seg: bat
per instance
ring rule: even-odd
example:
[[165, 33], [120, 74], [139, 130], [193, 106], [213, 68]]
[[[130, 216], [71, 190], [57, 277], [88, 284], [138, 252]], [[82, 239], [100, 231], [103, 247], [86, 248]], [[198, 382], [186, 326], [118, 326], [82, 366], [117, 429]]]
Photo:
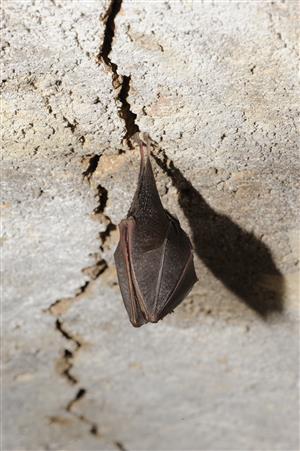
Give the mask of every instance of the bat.
[[174, 310], [189, 292], [197, 279], [194, 266], [191, 242], [181, 227], [178, 220], [163, 208], [156, 185], [150, 159], [150, 145], [140, 140], [140, 149], [141, 159], [139, 176], [136, 191], [126, 219], [122, 220], [119, 225], [120, 239], [114, 255], [120, 289], [126, 310], [133, 326], [139, 327], [148, 322], [155, 323]]

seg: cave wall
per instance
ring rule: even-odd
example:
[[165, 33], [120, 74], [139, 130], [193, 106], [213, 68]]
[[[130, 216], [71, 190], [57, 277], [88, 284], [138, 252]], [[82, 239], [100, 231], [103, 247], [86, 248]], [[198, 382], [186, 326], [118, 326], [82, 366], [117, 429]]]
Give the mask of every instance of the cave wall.
[[[2, 182], [3, 338], [4, 450], [13, 450], [213, 450], [298, 450], [299, 286], [299, 226], [297, 219], [298, 176], [297, 93], [297, 30], [298, 6], [296, 1], [253, 2], [190, 1], [10, 0], [3, 1], [2, 64]], [[133, 195], [139, 167], [139, 154], [132, 136], [136, 130], [150, 134], [153, 148], [153, 166], [163, 205], [178, 218], [193, 242], [198, 283], [177, 310], [158, 324], [135, 329], [129, 323], [119, 291], [113, 257], [118, 238], [117, 224], [125, 217]]]

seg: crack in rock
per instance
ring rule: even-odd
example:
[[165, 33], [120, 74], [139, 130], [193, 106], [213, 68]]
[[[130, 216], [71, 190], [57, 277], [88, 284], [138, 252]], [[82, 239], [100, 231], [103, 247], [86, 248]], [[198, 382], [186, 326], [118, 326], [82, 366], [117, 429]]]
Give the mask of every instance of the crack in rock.
[[[61, 317], [71, 306], [75, 302], [85, 297], [92, 288], [95, 282], [103, 273], [108, 268], [108, 264], [104, 258], [100, 254], [100, 256], [93, 265], [83, 268], [82, 273], [88, 276], [89, 280], [85, 281], [76, 291], [73, 297], [61, 298], [52, 303], [47, 310], [48, 312], [57, 317]], [[97, 215], [102, 224], [106, 224], [106, 229], [98, 234], [101, 242], [99, 249], [103, 253], [105, 243], [112, 231], [116, 229], [116, 227], [108, 216], [104, 213], [107, 203], [108, 197], [108, 193], [106, 189], [100, 185], [98, 185], [97, 190], [98, 206], [93, 210], [93, 215]], [[97, 168], [100, 157], [101, 156], [95, 155], [90, 157], [88, 165], [88, 169], [83, 172], [83, 177], [89, 181]]]
[[[101, 156], [97, 154], [93, 154], [95, 155], [89, 155], [88, 158], [88, 164], [87, 168], [83, 173], [83, 177], [85, 180], [85, 178], [90, 182], [92, 176], [96, 169], [97, 169], [99, 161]], [[86, 156], [82, 161], [83, 163], [86, 159]]]
[[[108, 267], [107, 262], [101, 258], [96, 261], [94, 265], [89, 266], [82, 269], [82, 273], [88, 276], [90, 280], [86, 281], [83, 285], [78, 288], [75, 293], [72, 297], [61, 298], [52, 303], [48, 308], [47, 311], [53, 315], [59, 317], [67, 312], [73, 303], [85, 297], [92, 288], [93, 284], [96, 280]], [[105, 234], [107, 232], [101, 232], [101, 235]], [[103, 248], [101, 244], [100, 249]]]
[[55, 325], [56, 328], [66, 340], [70, 341], [72, 346], [74, 349], [72, 350], [65, 348], [62, 357], [58, 360], [57, 364], [57, 368], [61, 375], [66, 378], [69, 383], [73, 384], [77, 384], [78, 382], [77, 378], [71, 373], [73, 366], [73, 362], [75, 357], [77, 353], [80, 349], [82, 345], [82, 343], [70, 333], [65, 329], [63, 322], [59, 319], [57, 319]]
[[77, 403], [85, 397], [87, 392], [85, 388], [79, 388], [74, 397], [67, 405], [65, 409], [67, 412], [71, 414], [77, 418], [81, 421], [85, 423], [90, 427], [89, 431], [92, 435], [99, 436], [98, 427], [96, 423], [90, 420], [85, 416], [74, 411], [75, 408]]
[[130, 105], [127, 99], [130, 89], [131, 77], [123, 75], [118, 72], [118, 65], [112, 61], [109, 55], [112, 49], [112, 45], [115, 33], [115, 19], [120, 11], [122, 4], [122, 0], [111, 0], [110, 4], [105, 14], [99, 17], [100, 19], [105, 26], [104, 34], [104, 38], [97, 57], [98, 64], [103, 63], [110, 72], [112, 77], [112, 85], [116, 93], [115, 99], [116, 101], [119, 117], [124, 121], [126, 132], [123, 141], [132, 149], [131, 139], [133, 135], [139, 131], [139, 127], [135, 122], [137, 115], [131, 111]]
[[[61, 376], [65, 378], [67, 382], [73, 385], [81, 383], [73, 374], [74, 361], [82, 347], [83, 344], [81, 340], [66, 329], [62, 317], [74, 303], [80, 300], [87, 295], [92, 288], [96, 281], [104, 272], [108, 268], [108, 264], [105, 259], [100, 256], [94, 265], [82, 269], [82, 273], [88, 276], [88, 280], [76, 290], [74, 296], [59, 299], [52, 303], [46, 311], [56, 317], [55, 328], [70, 344], [70, 348], [65, 348], [57, 362], [56, 367]], [[104, 249], [105, 241], [109, 238], [110, 234], [116, 227], [104, 212], [107, 204], [108, 197], [108, 193], [106, 189], [98, 184], [97, 191], [98, 204], [93, 213], [95, 215], [99, 215], [102, 223], [106, 224], [106, 229], [98, 234], [101, 241], [100, 250], [102, 254]], [[65, 410], [90, 427], [89, 432], [95, 436], [99, 436], [97, 424], [81, 414], [77, 413], [74, 409], [78, 402], [88, 393], [86, 388], [80, 387], [73, 398], [66, 405]], [[82, 174], [84, 179], [89, 183], [98, 166], [100, 159], [100, 155], [91, 155], [88, 160], [87, 168]]]
[[119, 451], [127, 451], [127, 450], [122, 442], [118, 441], [115, 441], [114, 443], [116, 447], [117, 447]]
[[[72, 374], [72, 370], [74, 365], [74, 360], [77, 354], [80, 350], [83, 344], [80, 340], [69, 332], [65, 327], [61, 319], [57, 319], [55, 324], [57, 329], [62, 335], [65, 339], [69, 341], [74, 349], [72, 351], [66, 348], [60, 360], [58, 361], [58, 365], [61, 375], [66, 378], [68, 382], [74, 385], [79, 384], [79, 380]], [[76, 393], [74, 397], [69, 401], [65, 407], [65, 411], [70, 414], [74, 416], [81, 421], [85, 423], [90, 427], [89, 432], [93, 435], [99, 436], [98, 427], [96, 423], [90, 420], [86, 416], [79, 414], [74, 410], [78, 402], [83, 399], [87, 392], [86, 388], [79, 388]]]

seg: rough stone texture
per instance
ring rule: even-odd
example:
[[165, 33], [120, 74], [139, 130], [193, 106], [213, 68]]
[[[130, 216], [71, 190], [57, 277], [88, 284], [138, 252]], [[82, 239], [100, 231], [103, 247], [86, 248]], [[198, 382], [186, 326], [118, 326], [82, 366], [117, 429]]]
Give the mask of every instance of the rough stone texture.
[[[128, 1], [110, 3], [100, 0], [4, 1], [3, 6], [2, 58], [3, 194], [2, 204], [3, 234], [1, 238], [4, 288], [3, 322], [4, 398], [4, 450], [63, 450], [81, 451], [106, 449], [149, 450], [270, 450], [293, 451], [299, 448], [298, 382], [299, 354], [299, 226], [297, 222], [298, 164], [296, 116], [297, 100], [297, 3], [293, 1], [257, 2]], [[135, 329], [130, 326], [120, 297], [112, 255], [119, 236], [115, 226], [126, 214], [133, 194], [139, 166], [138, 152], [123, 141], [133, 117], [129, 109], [137, 115], [134, 122], [154, 140], [155, 174], [164, 205], [177, 216], [194, 242], [198, 284], [174, 313], [159, 323]], [[125, 78], [130, 76], [127, 101], [121, 93]], [[107, 55], [100, 59], [102, 42], [108, 42]]]

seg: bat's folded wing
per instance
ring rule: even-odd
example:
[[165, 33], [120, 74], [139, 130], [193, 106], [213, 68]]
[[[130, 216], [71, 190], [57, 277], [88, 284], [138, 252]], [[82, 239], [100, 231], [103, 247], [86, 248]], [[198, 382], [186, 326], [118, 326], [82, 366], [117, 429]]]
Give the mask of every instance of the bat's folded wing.
[[129, 230], [129, 220], [124, 220], [119, 224], [120, 240], [115, 252], [114, 256], [117, 269], [118, 280], [124, 304], [131, 322], [136, 328], [148, 322], [145, 316], [145, 312], [141, 308], [132, 273], [132, 267], [130, 251], [128, 245], [129, 238], [128, 234]]
[[172, 219], [170, 225], [161, 262], [160, 276], [157, 282], [155, 304], [155, 310], [159, 319], [163, 317], [174, 309], [181, 302], [191, 289], [197, 280], [194, 265], [191, 245], [189, 239], [176, 220]]
[[160, 246], [142, 253], [138, 241], [134, 238], [138, 236], [137, 227], [134, 218], [128, 218], [120, 223], [120, 241], [115, 253], [115, 257], [119, 282], [124, 303], [131, 322], [134, 326], [138, 327], [148, 322], [156, 322], [174, 309], [184, 298], [197, 280], [194, 267], [191, 245], [189, 239], [176, 220], [170, 219], [165, 238]]

